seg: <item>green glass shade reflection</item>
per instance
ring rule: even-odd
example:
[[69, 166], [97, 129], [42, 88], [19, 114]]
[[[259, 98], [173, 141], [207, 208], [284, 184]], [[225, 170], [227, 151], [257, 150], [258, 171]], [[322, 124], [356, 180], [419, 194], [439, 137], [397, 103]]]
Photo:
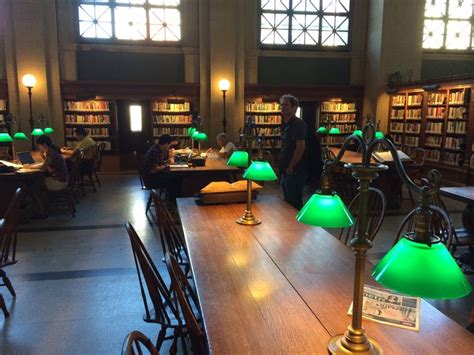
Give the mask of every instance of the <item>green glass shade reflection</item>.
[[192, 137], [195, 132], [197, 131], [195, 127], [189, 127], [187, 131], [188, 136], [191, 137]]
[[316, 132], [322, 134], [327, 134], [328, 132], [327, 128], [323, 126], [322, 126], [318, 128]]
[[248, 161], [249, 157], [248, 152], [244, 151], [234, 151], [230, 157], [227, 163], [227, 165], [231, 166], [240, 167], [247, 167], [248, 165]]
[[267, 162], [258, 161], [254, 161], [244, 173], [243, 176], [244, 179], [259, 181], [273, 181], [277, 179], [277, 177], [271, 165]]
[[191, 137], [192, 139], [196, 139], [197, 136], [200, 132], [196, 130], [192, 133]]
[[31, 133], [32, 136], [40, 136], [45, 134], [44, 131], [40, 128], [35, 128]]
[[193, 138], [198, 141], [207, 141], [207, 134], [203, 132], [199, 132], [197, 135], [193, 135]]
[[18, 133], [15, 133], [13, 138], [15, 139], [13, 140], [20, 141], [27, 141], [29, 140], [27, 136], [26, 137], [25, 133], [21, 132], [16, 132]]
[[347, 227], [353, 225], [354, 221], [353, 217], [343, 202], [337, 194], [331, 195], [317, 193], [312, 195], [312, 196], [301, 209], [296, 218], [300, 222], [309, 225], [330, 228], [338, 228]]
[[53, 128], [49, 127], [47, 127], [44, 129], [44, 133], [46, 134], [50, 134], [55, 132], [54, 131]]
[[362, 130], [354, 130], [353, 135], [355, 135], [361, 137], [363, 136], [363, 134]]
[[444, 244], [438, 242], [429, 246], [426, 244], [415, 242], [404, 237], [383, 257], [383, 259], [373, 268], [372, 275], [377, 282], [386, 287], [409, 295], [434, 299], [446, 299], [457, 298], [465, 296], [472, 291], [472, 287], [447, 249]]
[[383, 139], [384, 137], [384, 136], [383, 132], [379, 131], [376, 131], [375, 136], [376, 139]]
[[13, 141], [12, 137], [7, 133], [0, 133], [0, 143], [9, 143]]
[[340, 132], [339, 128], [335, 127], [334, 127], [330, 129], [329, 134], [333, 135], [338, 134], [340, 134]]

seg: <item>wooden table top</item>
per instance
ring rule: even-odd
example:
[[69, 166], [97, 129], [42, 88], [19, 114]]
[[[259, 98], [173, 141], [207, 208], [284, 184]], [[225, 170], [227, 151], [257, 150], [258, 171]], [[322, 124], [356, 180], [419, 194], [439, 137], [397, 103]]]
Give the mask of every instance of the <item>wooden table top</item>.
[[[344, 332], [352, 319], [346, 314], [352, 299], [354, 260], [351, 250], [323, 229], [304, 225], [295, 220], [296, 210], [277, 197], [265, 196], [254, 204], [254, 214], [263, 221], [261, 225], [249, 227], [236, 224], [234, 220], [241, 216], [245, 208], [243, 204], [198, 206], [192, 198], [178, 199], [178, 206], [189, 251], [191, 263], [211, 352], [218, 354], [231, 353], [284, 353], [299, 352], [317, 354], [326, 353], [326, 344], [330, 337]], [[474, 347], [474, 336], [423, 300], [421, 308], [420, 332], [416, 332], [367, 321], [363, 323], [369, 337], [379, 341], [386, 354], [471, 354]], [[368, 275], [365, 283], [376, 283]], [[367, 261], [367, 274], [370, 274], [371, 264]]]
[[[344, 164], [351, 163], [362, 163], [362, 153], [346, 150], [340, 161]], [[336, 156], [338, 155], [341, 149], [339, 148], [331, 147], [330, 149], [332, 153]], [[371, 158], [371, 162], [376, 163], [375, 159]]]
[[474, 186], [464, 186], [462, 187], [442, 187], [440, 190], [440, 194], [453, 199], [467, 203], [469, 203], [474, 202]]
[[199, 167], [171, 167], [170, 172], [177, 174], [182, 173], [186, 174], [193, 173], [203, 173], [207, 172], [211, 173], [215, 172], [228, 173], [239, 173], [239, 168], [232, 166], [228, 166], [226, 160], [221, 158], [207, 158], [206, 161], [205, 166]]

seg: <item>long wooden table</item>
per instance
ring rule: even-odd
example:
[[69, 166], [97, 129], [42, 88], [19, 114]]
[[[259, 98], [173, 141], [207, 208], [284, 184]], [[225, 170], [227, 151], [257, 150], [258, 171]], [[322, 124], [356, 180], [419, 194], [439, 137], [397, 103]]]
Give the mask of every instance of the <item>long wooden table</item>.
[[[263, 219], [261, 225], [249, 227], [236, 224], [234, 220], [241, 216], [246, 206], [242, 204], [198, 206], [192, 198], [178, 199], [178, 205], [190, 258], [193, 273], [202, 310], [204, 323], [211, 352], [217, 354], [258, 353], [266, 354], [293, 353], [326, 354], [326, 344], [330, 337], [344, 332], [351, 319], [347, 314], [352, 297], [354, 257], [348, 248], [323, 229], [304, 225], [295, 220], [296, 210], [277, 197], [265, 196], [254, 204], [254, 212], [257, 218]], [[386, 354], [473, 354], [474, 338], [471, 334], [423, 300], [421, 308], [420, 333], [367, 321], [363, 323], [369, 337], [378, 340]], [[367, 275], [372, 268], [367, 261]], [[366, 282], [375, 283], [369, 275]]]
[[461, 187], [442, 187], [440, 190], [440, 194], [458, 201], [464, 202], [468, 204], [470, 203], [474, 203], [474, 186], [465, 186]]

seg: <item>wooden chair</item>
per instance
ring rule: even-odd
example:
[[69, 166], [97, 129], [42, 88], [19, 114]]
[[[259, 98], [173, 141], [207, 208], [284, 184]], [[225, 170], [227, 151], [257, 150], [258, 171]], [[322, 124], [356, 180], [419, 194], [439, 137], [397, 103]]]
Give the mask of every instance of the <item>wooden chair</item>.
[[144, 334], [139, 331], [135, 330], [128, 334], [124, 341], [122, 348], [122, 355], [142, 355], [143, 353], [142, 347], [147, 350], [148, 353], [152, 355], [159, 355], [158, 351], [150, 340]]
[[8, 266], [16, 264], [18, 260], [16, 258], [17, 232], [17, 228], [20, 218], [20, 206], [22, 189], [18, 188], [15, 192], [3, 219], [2, 228], [0, 228], [0, 276], [2, 279], [3, 285], [7, 287], [12, 296], [17, 296], [11, 282], [6, 274], [4, 268]]
[[148, 212], [152, 206], [153, 200], [152, 191], [152, 187], [147, 184], [144, 175], [143, 169], [143, 165], [139, 155], [137, 151], [134, 151], [133, 154], [135, 159], [137, 170], [139, 176], [141, 187], [142, 190], [146, 190], [149, 191], [148, 200], [147, 198], [146, 207], [146, 212], [144, 213], [148, 213]]
[[[422, 148], [416, 148], [411, 150], [409, 155], [413, 161], [413, 163], [405, 165], [407, 172], [409, 176], [413, 181], [418, 182], [421, 180], [424, 165], [427, 155], [427, 151]], [[413, 206], [415, 205], [414, 197], [410, 189], [407, 188], [410, 200]]]
[[208, 354], [208, 349], [206, 343], [206, 337], [200, 326], [194, 313], [193, 312], [193, 306], [197, 309], [199, 309], [199, 305], [197, 297], [193, 289], [190, 285], [185, 274], [182, 271], [178, 262], [173, 255], [168, 252], [165, 255], [166, 263], [171, 280], [171, 287], [178, 301], [182, 315], [185, 320], [188, 333], [191, 341], [192, 349], [195, 354]]
[[188, 253], [186, 245], [182, 233], [175, 224], [171, 215], [163, 200], [160, 197], [160, 193], [156, 190], [152, 190], [156, 215], [156, 221], [159, 232], [163, 254], [170, 252], [178, 261], [180, 265], [184, 266], [186, 275], [188, 275], [190, 268]]
[[[2, 278], [4, 283], [3, 285], [7, 287], [14, 297], [16, 295], [14, 291], [10, 281], [3, 270], [4, 269], [0, 269], [0, 270], [2, 274]], [[0, 219], [0, 240], [2, 241], [6, 239], [5, 234], [6, 236], [6, 224], [4, 219]], [[2, 294], [0, 292], [0, 308], [1, 308], [5, 318], [9, 318], [9, 313], [7, 308]], [[2, 248], [3, 250], [3, 245]]]
[[98, 144], [98, 148], [96, 158], [94, 162], [94, 175], [93, 175], [99, 187], [101, 187], [101, 183], [97, 173], [101, 171], [102, 163], [103, 153], [105, 150], [105, 144], [106, 143], [102, 142]]
[[[158, 335], [155, 348], [159, 351], [163, 342], [172, 338], [173, 342], [169, 352], [175, 353], [177, 348], [177, 340], [183, 333], [183, 325], [176, 304], [172, 302], [171, 292], [165, 283], [148, 252], [130, 222], [127, 222], [126, 227], [130, 240], [139, 281], [140, 289], [145, 309], [143, 320], [149, 323], [156, 323], [162, 325]], [[166, 337], [167, 329], [173, 329], [173, 335]], [[150, 302], [153, 308], [150, 308]]]
[[[88, 186], [92, 187], [93, 192], [96, 192], [96, 189], [94, 181], [94, 170], [98, 154], [99, 154], [99, 149], [98, 145], [93, 145], [83, 151], [81, 162], [80, 173], [80, 183], [82, 187]], [[88, 178], [88, 181], [85, 181], [85, 178]]]
[[[373, 241], [382, 224], [387, 203], [385, 196], [382, 191], [376, 188], [370, 187], [369, 190], [369, 211], [367, 229], [368, 239]], [[351, 213], [355, 218], [355, 224], [346, 228], [342, 228], [339, 235], [339, 239], [346, 245], [356, 234], [359, 222], [359, 219], [357, 218], [360, 198], [360, 193], [358, 193], [351, 202], [348, 207]]]
[[[430, 205], [429, 208], [432, 213], [431, 223], [431, 227], [434, 234], [440, 238], [442, 243], [444, 243], [449, 251], [453, 240], [453, 230], [451, 221], [445, 210], [435, 205]], [[417, 209], [415, 208], [407, 214], [401, 223], [395, 240], [394, 245], [396, 244], [401, 237], [405, 234], [410, 233], [414, 233], [415, 228], [416, 216]]]
[[1, 308], [5, 318], [8, 318], [9, 316], [9, 312], [7, 308], [2, 294], [0, 292], [0, 308]]
[[[334, 189], [346, 203], [354, 198], [354, 192], [357, 191], [357, 180], [352, 177], [352, 171], [346, 168], [341, 164], [330, 166], [328, 171], [330, 178], [331, 185]], [[325, 160], [334, 160], [336, 157], [333, 152], [329, 149], [323, 149], [322, 152]]]

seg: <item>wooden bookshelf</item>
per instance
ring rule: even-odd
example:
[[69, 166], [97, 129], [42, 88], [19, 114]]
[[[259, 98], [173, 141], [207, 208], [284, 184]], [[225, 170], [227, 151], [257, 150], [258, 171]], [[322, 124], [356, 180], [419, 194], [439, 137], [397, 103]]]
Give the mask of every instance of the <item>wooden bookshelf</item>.
[[169, 134], [179, 140], [181, 146], [191, 146], [191, 139], [188, 137], [187, 132], [192, 122], [191, 105], [190, 101], [186, 100], [178, 103], [171, 103], [166, 99], [157, 100], [151, 101], [153, 121], [152, 119], [153, 140], [156, 142], [159, 136], [165, 134]]
[[105, 151], [112, 152], [117, 151], [116, 142], [116, 137], [112, 102], [107, 100], [64, 100], [64, 113], [65, 141], [67, 146], [74, 146], [76, 142], [74, 138], [74, 130], [79, 127], [84, 127], [89, 135], [96, 141], [105, 143]]
[[281, 148], [281, 124], [280, 105], [278, 101], [264, 102], [257, 100], [246, 101], [245, 108], [245, 117], [251, 116], [259, 135], [263, 135], [263, 143], [262, 147], [266, 149], [277, 149]]
[[5, 128], [5, 118], [8, 112], [8, 101], [9, 100], [0, 98], [0, 128], [3, 129]]
[[341, 131], [339, 135], [331, 135], [327, 137], [327, 144], [330, 146], [341, 146], [347, 137], [353, 133], [353, 131], [357, 129], [357, 106], [356, 102], [345, 102], [323, 101], [320, 106], [320, 117], [319, 121], [321, 125], [324, 122], [329, 122], [329, 126], [328, 129], [333, 128], [337, 128]]
[[422, 86], [416, 87], [403, 88], [390, 97], [389, 118], [389, 133], [398, 147], [409, 154], [414, 147], [421, 147], [427, 151], [427, 168], [438, 168], [446, 179], [461, 182], [467, 182], [469, 172], [474, 166], [473, 154], [474, 150], [474, 105], [472, 91], [474, 87], [474, 78], [470, 81], [440, 83], [435, 90], [423, 91]]

